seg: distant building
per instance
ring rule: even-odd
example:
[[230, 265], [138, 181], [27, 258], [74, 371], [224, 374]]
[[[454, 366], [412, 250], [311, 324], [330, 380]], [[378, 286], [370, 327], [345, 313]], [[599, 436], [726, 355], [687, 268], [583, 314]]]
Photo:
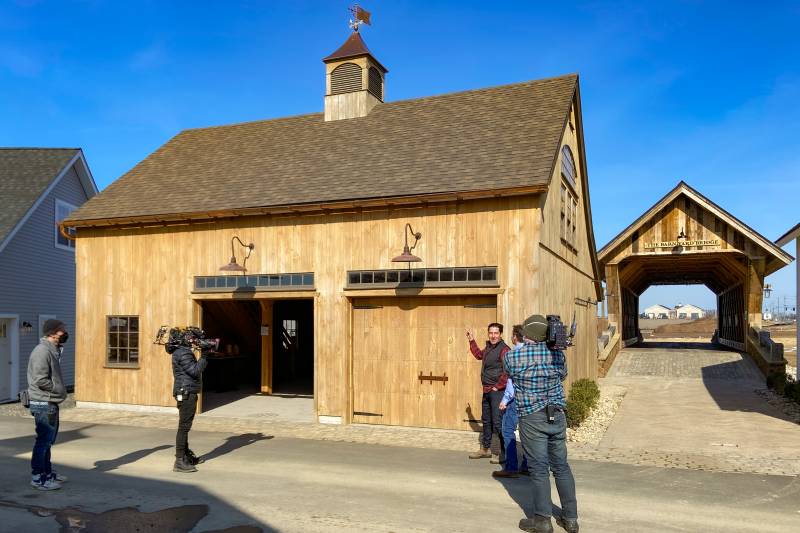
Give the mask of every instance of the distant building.
[[[794, 239], [795, 241], [797, 258], [800, 258], [800, 222], [777, 240], [776, 244], [782, 247], [787, 245]], [[795, 308], [796, 316], [796, 320], [799, 326], [800, 324], [800, 264], [796, 263], [796, 275], [797, 279], [796, 288], [796, 304]], [[796, 351], [797, 357], [795, 364], [800, 368], [800, 326], [797, 329], [797, 346], [799, 347]]]
[[646, 308], [644, 311], [645, 318], [654, 319], [665, 319], [669, 318], [670, 314], [673, 310], [663, 305], [659, 304], [655, 304]]
[[702, 308], [689, 304], [678, 304], [672, 312], [671, 318], [682, 319], [699, 319], [705, 317], [705, 312]]

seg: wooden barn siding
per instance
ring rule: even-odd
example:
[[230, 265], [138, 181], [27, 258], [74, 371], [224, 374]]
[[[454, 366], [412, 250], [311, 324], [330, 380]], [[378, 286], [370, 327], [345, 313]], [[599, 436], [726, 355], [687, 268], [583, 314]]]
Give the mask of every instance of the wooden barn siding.
[[[66, 324], [75, 339], [75, 252], [55, 247], [55, 200], [57, 199], [79, 207], [88, 199], [74, 168], [70, 168], [0, 254], [0, 313], [18, 314], [20, 324], [25, 320], [34, 326], [31, 334], [19, 335], [20, 345], [19, 383], [21, 390], [27, 386], [27, 366], [30, 354], [42, 336], [38, 319], [39, 315], [55, 315]], [[64, 381], [69, 387], [75, 383], [75, 344], [71, 341], [65, 345], [61, 364]]]
[[[541, 197], [542, 209], [539, 221], [541, 229], [541, 244], [537, 249], [534, 264], [538, 274], [535, 278], [536, 287], [533, 292], [538, 296], [534, 307], [526, 307], [522, 313], [525, 317], [532, 313], [547, 314], [559, 314], [568, 325], [575, 311], [578, 328], [575, 347], [568, 349], [567, 354], [570, 374], [568, 384], [579, 378], [597, 378], [597, 306], [591, 304], [587, 306], [576, 303], [576, 299], [597, 301], [597, 294], [593, 283], [592, 250], [590, 246], [585, 216], [584, 178], [581, 174], [581, 152], [575, 132], [567, 124], [558, 155], [548, 195]], [[561, 172], [561, 146], [570, 146], [575, 161], [576, 173], [576, 187], [578, 205], [576, 245], [575, 250], [560, 238], [561, 210], [560, 202]]]
[[[236, 235], [257, 246], [247, 264], [250, 273], [316, 272], [315, 318], [316, 398], [319, 415], [344, 416], [348, 397], [349, 299], [344, 290], [346, 270], [398, 267], [390, 259], [402, 251], [404, 226], [407, 221], [424, 235], [414, 253], [423, 259], [422, 267], [497, 265], [503, 293], [498, 297], [498, 317], [506, 324], [517, 322], [532, 312], [540, 310], [535, 288], [537, 269], [533, 256], [538, 255], [539, 197], [528, 196], [403, 209], [398, 208], [312, 216], [254, 217], [203, 224], [122, 230], [104, 229], [81, 229], [78, 241], [78, 367], [76, 397], [82, 401], [159, 405], [172, 405], [170, 360], [161, 347], [150, 344], [160, 324], [183, 325], [196, 321], [197, 309], [190, 293], [194, 275], [216, 275], [220, 266], [229, 260], [231, 236]], [[106, 315], [140, 315], [140, 369], [104, 368], [106, 346], [105, 333]]]

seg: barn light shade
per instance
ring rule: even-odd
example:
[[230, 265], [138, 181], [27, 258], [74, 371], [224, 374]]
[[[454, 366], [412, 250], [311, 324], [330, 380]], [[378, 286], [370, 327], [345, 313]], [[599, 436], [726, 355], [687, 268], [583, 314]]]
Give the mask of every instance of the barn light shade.
[[[402, 254], [392, 259], [392, 262], [405, 262], [409, 263], [414, 262], [421, 262], [422, 259], [412, 254], [411, 252], [416, 246], [422, 235], [420, 232], [414, 232], [409, 223], [406, 223], [404, 230], [405, 242], [404, 248]], [[409, 232], [415, 239], [414, 244], [409, 248], [408, 239]]]
[[[246, 262], [255, 247], [253, 243], [245, 244], [238, 236], [234, 236], [231, 240], [231, 258], [229, 263], [219, 268], [219, 270], [225, 272], [239, 272], [243, 273], [247, 271], [246, 266]], [[234, 244], [235, 240], [239, 242], [241, 246], [245, 247], [247, 251], [242, 265], [239, 265], [236, 258], [234, 248]]]
[[684, 228], [681, 228], [681, 230], [677, 237], [677, 240], [681, 241], [687, 239], [687, 236], [684, 231]]

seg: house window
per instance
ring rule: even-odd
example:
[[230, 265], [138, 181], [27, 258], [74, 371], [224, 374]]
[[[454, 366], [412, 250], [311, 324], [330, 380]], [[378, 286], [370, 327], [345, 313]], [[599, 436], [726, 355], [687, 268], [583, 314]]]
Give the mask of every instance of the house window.
[[[54, 227], [55, 235], [55, 246], [58, 248], [74, 251], [76, 241], [68, 239], [61, 234], [58, 227], [61, 221], [68, 217], [70, 213], [74, 211], [78, 207], [57, 199], [55, 201], [55, 223]], [[69, 234], [73, 236], [75, 235], [75, 228], [65, 228], [65, 231]]]
[[139, 367], [139, 316], [107, 316], [107, 366]]
[[283, 320], [283, 332], [282, 344], [285, 350], [291, 348], [292, 346], [296, 349], [298, 346], [298, 335], [297, 326], [298, 328], [297, 320], [292, 319]]
[[561, 154], [561, 174], [573, 188], [576, 188], [576, 170], [573, 156], [569, 146], [563, 146]]
[[561, 204], [561, 225], [560, 234], [562, 241], [574, 249], [577, 249], [577, 237], [578, 207], [577, 198], [571, 189], [567, 188], [562, 182], [561, 189], [561, 195], [560, 200]]

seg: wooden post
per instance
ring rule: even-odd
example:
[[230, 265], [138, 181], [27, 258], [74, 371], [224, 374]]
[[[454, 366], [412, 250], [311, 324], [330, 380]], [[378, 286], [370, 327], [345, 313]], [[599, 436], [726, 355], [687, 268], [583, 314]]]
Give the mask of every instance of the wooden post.
[[610, 264], [605, 266], [606, 274], [606, 287], [608, 322], [609, 325], [614, 324], [621, 333], [621, 289], [619, 281], [618, 268], [618, 264]]
[[760, 327], [762, 324], [762, 306], [764, 279], [765, 261], [763, 258], [748, 260], [748, 269], [746, 283], [746, 322], [745, 337], [748, 333], [748, 328], [752, 326]]
[[262, 393], [272, 394], [273, 364], [273, 344], [272, 339], [276, 332], [273, 322], [273, 300], [259, 300], [261, 308], [261, 327], [268, 327], [268, 335], [261, 334], [261, 385], [260, 389]]

